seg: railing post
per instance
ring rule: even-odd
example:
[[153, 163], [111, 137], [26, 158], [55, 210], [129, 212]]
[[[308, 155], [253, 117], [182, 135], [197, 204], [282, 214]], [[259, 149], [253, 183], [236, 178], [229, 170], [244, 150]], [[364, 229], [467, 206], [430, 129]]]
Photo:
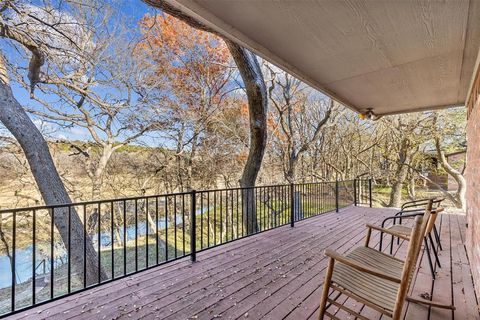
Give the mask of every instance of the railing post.
[[369, 178], [369, 205], [371, 209], [372, 206], [372, 180], [373, 179]]
[[191, 211], [190, 218], [191, 216], [190, 236], [190, 251], [191, 261], [194, 262], [196, 261], [196, 191], [192, 189], [191, 194]]
[[357, 181], [355, 178], [353, 181], [354, 200], [354, 206], [357, 206]]
[[290, 199], [291, 203], [290, 218], [290, 226], [293, 227], [294, 227], [295, 213], [295, 208], [296, 204], [295, 203], [294, 185], [292, 182], [290, 185]]
[[335, 182], [335, 198], [336, 212], [339, 212], [339, 184], [337, 179]]

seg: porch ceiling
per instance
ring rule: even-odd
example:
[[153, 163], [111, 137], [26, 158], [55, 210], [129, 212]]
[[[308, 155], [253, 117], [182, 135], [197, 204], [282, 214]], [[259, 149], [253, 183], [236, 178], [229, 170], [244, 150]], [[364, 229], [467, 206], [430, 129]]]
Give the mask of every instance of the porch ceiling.
[[376, 114], [391, 114], [432, 109], [465, 104], [477, 58], [480, 42], [480, 1], [472, 0], [422, 1], [284, 1], [264, 0], [260, 1], [230, 0], [166, 0], [170, 4], [235, 41], [249, 48], [261, 56], [298, 77], [319, 90], [358, 112], [365, 112], [367, 108], [372, 108]]

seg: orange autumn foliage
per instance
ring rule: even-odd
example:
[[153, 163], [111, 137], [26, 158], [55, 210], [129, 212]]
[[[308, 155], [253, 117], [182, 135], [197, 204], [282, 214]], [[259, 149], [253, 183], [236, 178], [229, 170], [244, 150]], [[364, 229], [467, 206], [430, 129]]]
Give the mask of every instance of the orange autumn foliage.
[[137, 47], [135, 54], [144, 60], [144, 64], [153, 70], [145, 80], [148, 84], [164, 90], [164, 98], [182, 108], [194, 109], [205, 108], [220, 104], [228, 88], [232, 70], [231, 58], [228, 49], [222, 40], [215, 35], [192, 28], [180, 20], [167, 15], [145, 15], [140, 22], [140, 28], [144, 38]]

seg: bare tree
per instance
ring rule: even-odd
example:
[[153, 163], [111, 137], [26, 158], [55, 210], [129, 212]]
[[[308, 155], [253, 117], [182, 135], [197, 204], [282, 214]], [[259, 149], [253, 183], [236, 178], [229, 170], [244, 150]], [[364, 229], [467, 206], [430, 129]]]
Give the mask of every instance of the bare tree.
[[[56, 169], [47, 144], [44, 138], [15, 97], [10, 86], [9, 77], [7, 69], [8, 65], [4, 53], [0, 52], [0, 120], [18, 141], [24, 152], [38, 187], [46, 204], [50, 205], [71, 202], [70, 198]], [[26, 50], [30, 55], [30, 60], [28, 66], [28, 77], [30, 84], [30, 93], [34, 92], [35, 87], [41, 79], [41, 68], [52, 54], [58, 54], [59, 43], [71, 42], [70, 37], [58, 28], [64, 23], [53, 23], [52, 18], [59, 16], [59, 12], [51, 8], [43, 8], [35, 6], [17, 6], [13, 1], [6, 1], [1, 9], [0, 24], [0, 36], [11, 41], [14, 46], [19, 46], [18, 50]], [[72, 212], [71, 225], [68, 224], [68, 215], [66, 210], [56, 210], [54, 218], [55, 225], [66, 244], [70, 235], [72, 243], [83, 243], [83, 224], [76, 212]], [[86, 277], [88, 283], [94, 283], [98, 277], [99, 271], [102, 278], [106, 277], [103, 271], [98, 269], [97, 256], [90, 239], [86, 239]], [[74, 246], [75, 250], [71, 253], [72, 264], [77, 271], [83, 270], [83, 249], [79, 246]], [[59, 38], [64, 40], [58, 42]]]
[[[41, 107], [36, 106], [28, 109], [30, 113], [65, 129], [79, 128], [89, 135], [91, 141], [84, 143], [71, 143], [72, 155], [80, 155], [84, 158], [82, 162], [91, 181], [91, 199], [100, 199], [106, 169], [112, 154], [124, 146], [136, 141], [145, 134], [158, 126], [156, 119], [141, 115], [150, 115], [147, 109], [148, 91], [141, 89], [142, 66], [131, 56], [135, 45], [127, 39], [129, 32], [119, 23], [114, 23], [115, 29], [111, 27], [116, 12], [107, 7], [103, 7], [100, 20], [96, 21], [97, 15], [90, 10], [80, 10], [74, 20], [82, 21], [82, 37], [78, 37], [69, 46], [65, 45], [67, 53], [52, 55], [42, 77], [36, 80], [37, 91], [31, 91], [31, 96]], [[18, 76], [18, 82], [26, 88], [31, 85]]]
[[270, 101], [275, 108], [275, 112], [272, 112], [278, 127], [272, 137], [278, 146], [280, 156], [283, 160], [284, 175], [286, 180], [293, 184], [297, 179], [297, 168], [302, 156], [308, 152], [320, 139], [324, 133], [334, 108], [334, 101], [323, 96], [297, 79], [285, 72], [266, 64], [271, 76], [269, 88], [268, 87]]

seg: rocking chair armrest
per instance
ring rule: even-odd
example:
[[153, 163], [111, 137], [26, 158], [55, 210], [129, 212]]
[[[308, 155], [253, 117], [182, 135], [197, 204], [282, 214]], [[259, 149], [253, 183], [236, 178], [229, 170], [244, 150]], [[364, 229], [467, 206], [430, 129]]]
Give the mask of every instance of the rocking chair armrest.
[[395, 232], [395, 231], [384, 228], [369, 224], [367, 224], [366, 227], [370, 229], [378, 231], [389, 234], [402, 239], [406, 240], [410, 240], [411, 239], [407, 236], [403, 234]]
[[341, 255], [334, 251], [335, 250], [327, 249], [325, 251], [325, 255], [331, 258], [340, 263], [344, 264], [361, 272], [364, 272], [383, 279], [397, 283], [401, 283], [401, 279], [387, 274], [381, 271], [376, 269], [369, 266], [364, 265], [350, 258]]

